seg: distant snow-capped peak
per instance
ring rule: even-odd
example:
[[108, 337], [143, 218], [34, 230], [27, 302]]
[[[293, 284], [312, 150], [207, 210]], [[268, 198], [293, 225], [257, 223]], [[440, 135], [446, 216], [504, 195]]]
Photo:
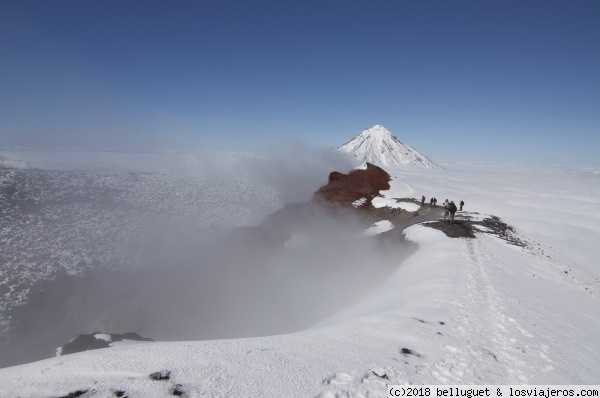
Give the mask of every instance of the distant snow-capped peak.
[[442, 168], [438, 164], [405, 143], [392, 134], [384, 127], [380, 125], [376, 125], [363, 131], [357, 136], [338, 148], [339, 151], [351, 154], [364, 161], [382, 166], [397, 165], [406, 165], [411, 164], [426, 168]]

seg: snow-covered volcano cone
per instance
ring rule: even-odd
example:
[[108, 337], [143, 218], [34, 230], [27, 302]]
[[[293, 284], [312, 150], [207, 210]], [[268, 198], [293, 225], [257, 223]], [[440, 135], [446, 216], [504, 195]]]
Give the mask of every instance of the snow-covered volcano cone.
[[397, 165], [406, 165], [411, 164], [430, 169], [437, 168], [442, 168], [438, 164], [405, 143], [392, 134], [384, 127], [380, 125], [376, 125], [363, 131], [358, 135], [337, 149], [340, 151], [352, 154], [361, 160], [382, 166]]

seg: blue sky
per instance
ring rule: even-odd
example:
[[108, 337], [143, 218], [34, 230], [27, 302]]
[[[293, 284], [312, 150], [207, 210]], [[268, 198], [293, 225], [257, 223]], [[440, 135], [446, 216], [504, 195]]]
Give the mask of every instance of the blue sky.
[[55, 1], [1, 0], [0, 5], [0, 148], [26, 147], [135, 150], [211, 150], [252, 151], [300, 142], [317, 147], [337, 147], [364, 129], [380, 123], [404, 141], [436, 161], [480, 160], [598, 166], [600, 156], [600, 1], [325, 1]]

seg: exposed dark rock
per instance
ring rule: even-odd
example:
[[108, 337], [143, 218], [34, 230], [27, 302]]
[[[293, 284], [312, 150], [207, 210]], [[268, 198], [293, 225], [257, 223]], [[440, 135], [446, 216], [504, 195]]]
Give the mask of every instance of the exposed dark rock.
[[[153, 339], [143, 337], [134, 332], [128, 332], [123, 334], [96, 332], [88, 334], [81, 334], [77, 337], [61, 347], [60, 355], [65, 355], [84, 351], [110, 347], [110, 343], [118, 341], [128, 340], [139, 341], [153, 341]], [[98, 335], [107, 335], [111, 337], [108, 340], [104, 338], [99, 338]]]
[[450, 223], [443, 220], [439, 220], [425, 225], [432, 228], [437, 229], [445, 233], [448, 237], [455, 238], [475, 238], [475, 236], [472, 225], [472, 222], [463, 220], [457, 221]]
[[389, 378], [386, 373], [385, 373], [378, 371], [372, 371], [373, 375], [374, 375], [383, 379], [388, 380], [389, 380]]
[[58, 397], [61, 398], [76, 398], [81, 396], [86, 393], [87, 393], [88, 390], [79, 390], [72, 392], [64, 396]]
[[136, 341], [154, 341], [154, 340], [150, 338], [146, 338], [134, 332], [125, 332], [127, 333], [119, 334], [110, 334], [113, 341], [131, 340]]
[[66, 355], [78, 352], [109, 347], [109, 343], [102, 339], [98, 339], [92, 334], [80, 334], [80, 335], [63, 346], [61, 352], [60, 350], [60, 355]]
[[493, 234], [513, 245], [523, 247], [527, 245], [517, 238], [514, 228], [508, 225], [502, 221], [499, 217], [495, 216], [491, 216], [490, 218], [487, 218], [481, 221], [481, 225], [488, 228], [492, 230], [492, 234]]
[[169, 380], [170, 378], [170, 374], [171, 372], [167, 370], [162, 370], [164, 371], [155, 372], [149, 375], [149, 377], [153, 380], [160, 381], [165, 380]]
[[419, 357], [421, 357], [421, 355], [412, 350], [408, 348], [402, 348], [400, 352], [405, 355], [413, 355]]
[[180, 384], [175, 384], [170, 390], [170, 394], [174, 396], [183, 396], [184, 394], [183, 390], [182, 389], [183, 386]]
[[455, 238], [476, 238], [475, 234], [478, 230], [476, 226], [484, 227], [484, 232], [488, 234], [494, 235], [510, 244], [521, 247], [525, 247], [526, 243], [519, 239], [514, 228], [508, 225], [496, 216], [491, 216], [487, 217], [482, 220], [473, 220], [468, 213], [462, 213], [459, 220], [455, 220], [455, 222], [451, 223], [440, 220], [425, 224], [426, 226], [440, 230], [445, 233], [448, 237]]

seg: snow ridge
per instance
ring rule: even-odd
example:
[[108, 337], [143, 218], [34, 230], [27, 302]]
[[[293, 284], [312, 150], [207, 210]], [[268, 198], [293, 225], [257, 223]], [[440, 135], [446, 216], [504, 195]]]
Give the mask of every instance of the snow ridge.
[[380, 125], [376, 125], [363, 131], [357, 136], [338, 148], [339, 151], [351, 154], [364, 161], [382, 166], [397, 165], [406, 165], [410, 164], [429, 169], [442, 168], [438, 164], [402, 141], [392, 134], [384, 127]]

